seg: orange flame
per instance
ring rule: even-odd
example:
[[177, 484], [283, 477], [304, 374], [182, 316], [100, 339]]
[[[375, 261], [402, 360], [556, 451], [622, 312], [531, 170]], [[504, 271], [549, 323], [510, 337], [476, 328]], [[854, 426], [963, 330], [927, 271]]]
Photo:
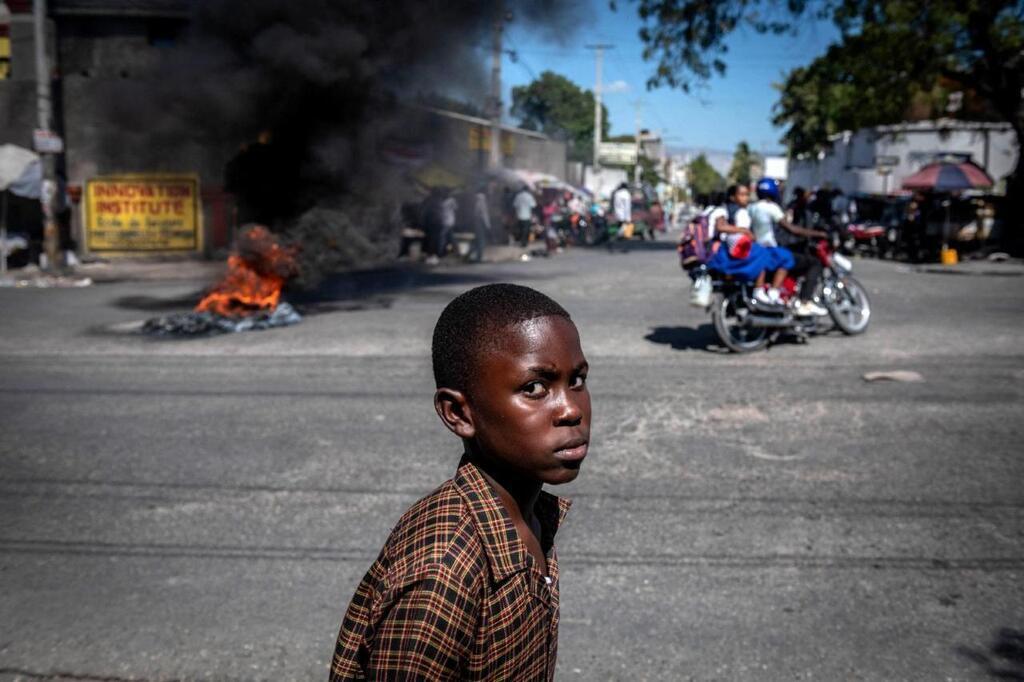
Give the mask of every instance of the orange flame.
[[239, 235], [235, 252], [228, 257], [228, 272], [195, 307], [195, 312], [207, 312], [230, 317], [246, 316], [264, 310], [272, 310], [277, 307], [283, 287], [288, 278], [296, 274], [295, 248], [282, 246], [264, 226], [255, 226]]

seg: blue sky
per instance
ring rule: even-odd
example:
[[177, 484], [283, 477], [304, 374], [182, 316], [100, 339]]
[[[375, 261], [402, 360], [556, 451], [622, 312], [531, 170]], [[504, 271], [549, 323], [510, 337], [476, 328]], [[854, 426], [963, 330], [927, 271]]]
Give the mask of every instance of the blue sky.
[[838, 34], [830, 23], [804, 19], [797, 36], [770, 36], [743, 27], [729, 37], [726, 77], [713, 77], [707, 85], [688, 94], [664, 88], [647, 92], [644, 82], [653, 71], [653, 65], [644, 61], [638, 31], [641, 25], [634, 3], [620, 1], [617, 12], [611, 11], [606, 0], [591, 0], [591, 19], [582, 19], [574, 35], [559, 41], [533, 28], [511, 22], [507, 27], [505, 47], [519, 53], [517, 63], [506, 54], [503, 65], [503, 96], [507, 111], [513, 86], [526, 84], [545, 69], [560, 73], [586, 89], [593, 89], [595, 76], [594, 53], [583, 46], [593, 43], [613, 43], [616, 47], [605, 52], [603, 80], [606, 90], [603, 100], [609, 111], [612, 134], [630, 134], [635, 131], [636, 101], [640, 100], [641, 127], [664, 132], [666, 143], [673, 147], [692, 147], [731, 150], [743, 139], [760, 151], [781, 151], [778, 141], [783, 131], [771, 126], [771, 109], [778, 96], [770, 84], [783, 81], [785, 71], [806, 64], [822, 53]]

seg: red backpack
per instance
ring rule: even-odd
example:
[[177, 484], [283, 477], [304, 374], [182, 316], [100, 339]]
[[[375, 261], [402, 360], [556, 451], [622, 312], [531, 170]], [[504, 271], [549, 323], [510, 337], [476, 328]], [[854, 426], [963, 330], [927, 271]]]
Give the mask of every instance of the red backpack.
[[680, 255], [681, 265], [684, 269], [690, 269], [707, 262], [717, 249], [718, 242], [710, 240], [710, 230], [707, 214], [701, 213], [692, 219], [683, 230], [680, 239], [677, 249]]

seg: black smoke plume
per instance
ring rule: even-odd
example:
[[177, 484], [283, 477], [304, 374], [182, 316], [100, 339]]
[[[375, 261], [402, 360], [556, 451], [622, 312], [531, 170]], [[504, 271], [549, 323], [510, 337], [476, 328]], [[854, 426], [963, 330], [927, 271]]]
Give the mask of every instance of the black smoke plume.
[[132, 118], [139, 121], [138, 108], [147, 100], [161, 103], [146, 119], [153, 134], [165, 133], [170, 140], [181, 130], [206, 141], [208, 149], [236, 157], [226, 167], [226, 186], [244, 194], [246, 217], [281, 231], [304, 225], [309, 240], [311, 210], [315, 221], [344, 223], [343, 231], [360, 234], [325, 238], [325, 242], [359, 242], [359, 258], [372, 251], [373, 233], [386, 218], [402, 190], [393, 169], [380, 161], [381, 146], [390, 138], [426, 134], [409, 104], [427, 92], [469, 100], [486, 110], [489, 87], [488, 49], [495, 20], [504, 16], [519, 25], [528, 24], [557, 41], [586, 14], [571, 0], [194, 0], [186, 38], [171, 52], [151, 86], [163, 92], [154, 97], [132, 97]]

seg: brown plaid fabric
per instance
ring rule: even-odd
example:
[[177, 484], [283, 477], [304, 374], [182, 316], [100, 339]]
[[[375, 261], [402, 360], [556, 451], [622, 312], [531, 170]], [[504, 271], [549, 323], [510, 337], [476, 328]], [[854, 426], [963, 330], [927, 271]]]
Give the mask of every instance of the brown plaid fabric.
[[542, 529], [541, 545], [547, 557], [550, 586], [526, 549], [492, 488], [472, 463], [462, 463], [453, 478], [409, 509], [396, 525], [379, 556], [358, 587], [342, 623], [331, 668], [330, 680], [553, 680], [559, 615], [558, 565], [553, 543], [554, 535], [568, 509], [570, 503], [542, 491], [534, 510]]

